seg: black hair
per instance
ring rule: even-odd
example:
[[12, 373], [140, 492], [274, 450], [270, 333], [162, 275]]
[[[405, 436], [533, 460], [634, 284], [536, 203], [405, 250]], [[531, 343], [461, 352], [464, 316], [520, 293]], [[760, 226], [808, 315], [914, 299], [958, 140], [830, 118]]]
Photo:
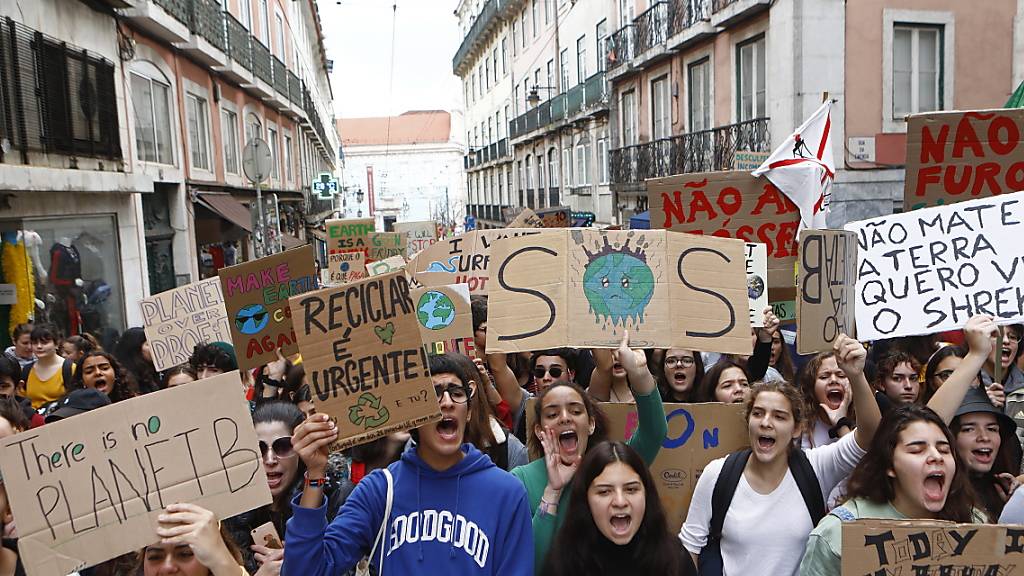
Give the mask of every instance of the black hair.
[[32, 342], [49, 341], [58, 342], [61, 338], [61, 334], [58, 328], [51, 324], [39, 324], [32, 328], [30, 337]]
[[[467, 370], [465, 365], [457, 360], [454, 354], [431, 355], [428, 362], [429, 370], [431, 375], [446, 374], [454, 374], [464, 386], [468, 386], [471, 380], [476, 380]], [[481, 383], [477, 382], [478, 386]]]
[[967, 353], [965, 348], [955, 345], [947, 345], [934, 352], [927, 362], [925, 372], [925, 380], [922, 387], [922, 402], [926, 404], [939, 387], [934, 384], [934, 380], [938, 372], [938, 367], [944, 359], [953, 356], [960, 358], [965, 358]]
[[77, 351], [84, 354], [96, 350], [102, 349], [95, 337], [90, 334], [85, 333], [83, 334], [70, 336], [64, 339], [62, 343], [69, 343], [75, 347]]
[[114, 349], [114, 355], [125, 369], [134, 379], [140, 393], [148, 393], [159, 389], [159, 376], [152, 363], [145, 360], [142, 355], [142, 346], [147, 340], [144, 329], [140, 327], [134, 327], [126, 330], [122, 335]]
[[544, 454], [543, 447], [535, 432], [536, 427], [543, 428], [542, 419], [542, 413], [543, 403], [549, 393], [561, 387], [569, 387], [580, 396], [589, 417], [595, 424], [594, 432], [590, 436], [588, 440], [588, 446], [601, 442], [607, 439], [609, 424], [608, 418], [599, 405], [584, 389], [574, 382], [567, 382], [557, 381], [537, 395], [533, 405], [533, 414], [532, 429], [527, 430], [527, 446], [531, 460], [542, 458]]
[[31, 425], [29, 418], [26, 414], [25, 410], [15, 397], [0, 397], [0, 418], [6, 419], [16, 431], [24, 431], [29, 429]]
[[702, 380], [700, 389], [697, 399], [698, 402], [716, 402], [715, 393], [723, 372], [731, 368], [737, 368], [742, 371], [749, 384], [751, 379], [745, 363], [726, 357], [722, 357], [711, 368], [705, 375]]
[[[305, 414], [294, 404], [288, 401], [275, 399], [262, 402], [256, 405], [252, 415], [253, 425], [275, 423], [281, 423], [285, 425], [290, 435], [294, 433], [295, 428], [305, 420]], [[291, 497], [296, 486], [302, 481], [305, 470], [305, 466], [300, 457], [298, 464], [298, 469], [293, 485], [281, 492], [277, 508], [288, 509], [290, 514], [290, 508], [287, 504], [287, 499]]]
[[110, 363], [115, 375], [115, 380], [108, 395], [109, 399], [113, 403], [137, 396], [138, 392], [132, 376], [118, 361], [114, 355], [102, 350], [94, 350], [83, 355], [78, 361], [68, 390], [84, 388], [83, 371], [85, 360], [94, 357], [102, 357]]
[[212, 366], [217, 368], [224, 372], [234, 371], [238, 369], [237, 361], [226, 351], [222, 348], [212, 343], [206, 343], [202, 344], [198, 344], [194, 347], [193, 352], [189, 359], [189, 363], [198, 374], [200, 366]]
[[565, 362], [566, 366], [569, 371], [576, 372], [578, 354], [574, 349], [563, 347], [532, 352], [529, 369], [531, 373], [536, 366], [538, 358], [544, 356], [554, 356], [562, 358]]
[[481, 325], [487, 321], [488, 301], [486, 296], [478, 295], [473, 295], [471, 298], [471, 309], [473, 329], [474, 333], [478, 330]]
[[161, 388], [167, 388], [169, 381], [171, 378], [180, 374], [185, 374], [189, 376], [194, 380], [197, 380], [197, 375], [194, 369], [186, 363], [171, 367], [164, 371], [161, 380]]
[[5, 354], [0, 354], [0, 378], [5, 377], [10, 377], [17, 388], [22, 377], [22, 370], [19, 363]]
[[[667, 349], [651, 355], [659, 360], [651, 371], [655, 378], [663, 402], [680, 402], [673, 397], [674, 391], [665, 375], [665, 361], [671, 349]], [[688, 350], [692, 355], [694, 363], [694, 379], [688, 392], [685, 393], [685, 397], [682, 402], [696, 402], [705, 373], [705, 368], [701, 352], [694, 350]]]
[[35, 326], [31, 323], [21, 323], [16, 325], [12, 332], [12, 341], [18, 341], [19, 337], [25, 334], [31, 334]]

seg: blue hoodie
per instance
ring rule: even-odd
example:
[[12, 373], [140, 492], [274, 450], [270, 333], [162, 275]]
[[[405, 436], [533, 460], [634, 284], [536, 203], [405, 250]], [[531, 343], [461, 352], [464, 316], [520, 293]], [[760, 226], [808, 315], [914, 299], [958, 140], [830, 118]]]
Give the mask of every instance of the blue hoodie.
[[[465, 456], [459, 463], [444, 471], [437, 471], [429, 467], [410, 446], [399, 460], [388, 467], [394, 478], [394, 497], [385, 537], [387, 555], [384, 562], [384, 574], [416, 574], [533, 576], [533, 549], [531, 519], [525, 489], [517, 479], [496, 467], [488, 457], [468, 443], [461, 446]], [[332, 576], [346, 572], [369, 553], [381, 525], [386, 505], [387, 480], [379, 469], [365, 477], [356, 487], [331, 523], [327, 525], [325, 505], [315, 509], [299, 507], [299, 494], [292, 500], [293, 514], [287, 524], [283, 575]], [[373, 567], [379, 567], [381, 556], [379, 548], [372, 561]]]

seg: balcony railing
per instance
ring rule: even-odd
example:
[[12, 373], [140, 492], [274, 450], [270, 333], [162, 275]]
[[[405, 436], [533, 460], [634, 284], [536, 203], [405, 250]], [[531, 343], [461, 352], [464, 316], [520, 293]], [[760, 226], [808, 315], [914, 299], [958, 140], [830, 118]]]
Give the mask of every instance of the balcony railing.
[[769, 118], [761, 118], [702, 131], [674, 136], [610, 151], [609, 160], [612, 183], [616, 184], [639, 183], [651, 178], [662, 177], [678, 174], [730, 170], [734, 168], [735, 151], [769, 152], [770, 142]]
[[635, 28], [633, 24], [629, 24], [614, 33], [609, 37], [607, 42], [606, 63], [606, 70], [611, 71], [628, 62], [634, 57], [635, 35]]
[[675, 35], [695, 25], [700, 22], [709, 20], [711, 12], [710, 0], [674, 0], [671, 11], [670, 34]]
[[[33, 151], [97, 158], [120, 159], [122, 155], [120, 140], [113, 63], [86, 50], [45, 35], [9, 18], [0, 20], [0, 140], [5, 139], [10, 143], [10, 149], [21, 151], [21, 163], [29, 163], [28, 152]], [[0, 146], [0, 161], [7, 155]]]
[[460, 66], [487, 29], [488, 25], [492, 23], [496, 16], [506, 5], [515, 0], [488, 0], [481, 11], [477, 16], [462, 42], [453, 60], [453, 71], [457, 71]]
[[740, 0], [712, 0], [712, 12], [716, 13], [731, 5], [735, 3]]
[[643, 12], [634, 20], [635, 38], [636, 42], [633, 56], [641, 55], [651, 48], [666, 41], [668, 37], [670, 17], [669, 11], [670, 5], [668, 1], [659, 1]]
[[190, 18], [189, 23], [190, 29], [219, 50], [226, 51], [227, 43], [225, 19], [227, 15], [218, 2], [211, 0], [190, 0]]
[[302, 84], [298, 77], [293, 73], [289, 71], [287, 75], [288, 90], [289, 100], [295, 104], [301, 106], [302, 102]]
[[160, 6], [169, 14], [176, 19], [183, 23], [188, 24], [190, 16], [190, 6], [191, 0], [155, 0], [155, 3]]
[[252, 48], [253, 64], [253, 71], [257, 77], [264, 81], [268, 84], [273, 85], [273, 69], [271, 55], [269, 49], [258, 40], [254, 40], [251, 44]]
[[581, 112], [606, 103], [607, 90], [605, 72], [601, 71], [593, 75], [584, 82], [540, 104], [531, 110], [509, 121], [509, 133], [511, 138], [515, 138], [560, 121], [565, 120]]
[[285, 63], [275, 56], [272, 61], [273, 67], [273, 84], [278, 93], [286, 97], [289, 95], [289, 87]]
[[253, 68], [252, 53], [251, 49], [253, 38], [245, 27], [236, 19], [231, 15], [227, 13], [227, 52], [232, 59], [245, 69], [251, 72]]

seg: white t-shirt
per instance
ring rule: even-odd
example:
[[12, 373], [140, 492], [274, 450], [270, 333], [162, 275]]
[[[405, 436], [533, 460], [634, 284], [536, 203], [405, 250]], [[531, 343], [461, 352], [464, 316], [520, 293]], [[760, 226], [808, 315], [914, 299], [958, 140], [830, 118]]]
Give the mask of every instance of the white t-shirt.
[[[814, 527], [792, 473], [788, 470], [776, 490], [768, 494], [759, 494], [752, 489], [744, 475], [740, 480], [723, 524], [721, 547], [725, 576], [764, 574], [779, 576], [796, 575], [810, 533]], [[686, 549], [697, 555], [707, 543], [712, 511], [712, 493], [726, 459], [721, 458], [709, 463], [698, 480], [685, 522], [678, 536]], [[818, 479], [824, 499], [850, 473], [866, 452], [855, 442], [855, 434], [848, 434], [835, 443], [805, 451]]]

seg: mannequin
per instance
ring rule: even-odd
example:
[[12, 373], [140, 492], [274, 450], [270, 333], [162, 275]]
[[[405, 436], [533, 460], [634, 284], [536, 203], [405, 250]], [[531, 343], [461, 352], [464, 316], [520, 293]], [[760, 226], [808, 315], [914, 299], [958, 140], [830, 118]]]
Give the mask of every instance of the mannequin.
[[66, 307], [66, 323], [62, 322], [67, 329], [67, 335], [76, 335], [81, 333], [81, 319], [78, 307], [78, 300], [81, 295], [81, 287], [84, 283], [81, 278], [81, 259], [78, 249], [72, 245], [70, 238], [62, 235], [50, 249], [51, 265], [49, 273], [49, 280], [55, 291], [59, 302]]

